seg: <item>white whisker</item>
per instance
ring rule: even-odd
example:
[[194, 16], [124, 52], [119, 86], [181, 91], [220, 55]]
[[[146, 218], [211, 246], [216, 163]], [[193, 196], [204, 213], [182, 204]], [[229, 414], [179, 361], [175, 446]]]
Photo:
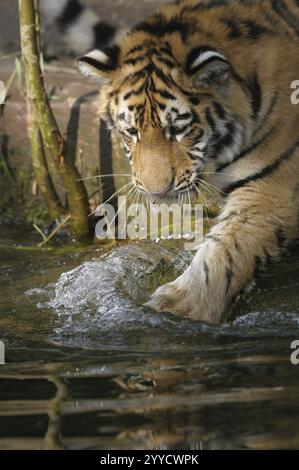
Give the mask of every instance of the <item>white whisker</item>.
[[198, 179], [199, 183], [203, 186], [208, 193], [209, 193], [213, 200], [215, 200], [218, 206], [221, 207], [220, 198], [216, 191], [213, 187], [209, 187], [209, 186], [206, 181]]
[[209, 226], [211, 229], [211, 224], [209, 216], [207, 210], [207, 203], [204, 197], [204, 196], [198, 187], [194, 184], [194, 187], [197, 192], [198, 192], [199, 196], [203, 199], [204, 205], [203, 205], [206, 216], [208, 220]]
[[113, 194], [104, 202], [99, 205], [90, 215], [89, 213], [89, 217], [93, 215], [99, 209], [112, 200], [116, 197], [123, 192], [132, 185], [133, 185], [133, 182], [130, 182], [124, 185], [120, 188]]
[[131, 175], [129, 174], [107, 174], [103, 175], [96, 175], [91, 177], [81, 178], [76, 180], [78, 181], [82, 181], [94, 179], [98, 178], [99, 179], [110, 177], [131, 177]]
[[[125, 199], [121, 205], [120, 209], [119, 207], [114, 217], [109, 225], [109, 230], [116, 219], [118, 215], [123, 208], [127, 201], [127, 199]], [[127, 196], [129, 197], [129, 196], [135, 188], [131, 188]]]

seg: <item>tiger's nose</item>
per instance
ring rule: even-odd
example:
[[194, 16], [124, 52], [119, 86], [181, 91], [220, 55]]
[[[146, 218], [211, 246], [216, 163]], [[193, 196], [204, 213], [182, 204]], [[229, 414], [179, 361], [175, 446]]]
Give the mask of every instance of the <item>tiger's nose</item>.
[[174, 176], [170, 183], [168, 182], [166, 185], [164, 182], [164, 185], [160, 184], [161, 185], [151, 184], [149, 187], [145, 186], [145, 189], [150, 195], [159, 197], [167, 195], [173, 188], [175, 178]]
[[167, 188], [161, 191], [157, 192], [151, 191], [146, 191], [149, 192], [151, 195], [156, 196], [165, 196], [171, 189], [172, 185]]

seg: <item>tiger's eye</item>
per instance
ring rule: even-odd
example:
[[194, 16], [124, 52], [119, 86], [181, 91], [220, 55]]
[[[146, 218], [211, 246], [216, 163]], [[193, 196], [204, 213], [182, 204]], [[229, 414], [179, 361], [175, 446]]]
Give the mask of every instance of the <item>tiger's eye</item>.
[[135, 136], [139, 137], [138, 136], [138, 132], [137, 129], [133, 128], [129, 128], [128, 130], [127, 128], [127, 131], [130, 135]]

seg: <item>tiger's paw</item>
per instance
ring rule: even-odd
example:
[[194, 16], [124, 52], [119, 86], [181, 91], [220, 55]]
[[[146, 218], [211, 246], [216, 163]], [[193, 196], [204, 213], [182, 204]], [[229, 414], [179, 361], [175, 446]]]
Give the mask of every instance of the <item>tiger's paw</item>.
[[176, 315], [211, 324], [217, 324], [222, 320], [225, 303], [225, 299], [218, 295], [216, 289], [211, 293], [207, 287], [206, 283], [200, 281], [199, 279], [192, 275], [192, 271], [188, 270], [174, 282], [162, 286], [156, 290], [149, 301], [144, 305], [159, 313], [171, 313]]
[[144, 305], [159, 313], [166, 312], [185, 317], [194, 318], [198, 316], [198, 299], [194, 290], [178, 279], [171, 283], [164, 285], [157, 289], [149, 301]]

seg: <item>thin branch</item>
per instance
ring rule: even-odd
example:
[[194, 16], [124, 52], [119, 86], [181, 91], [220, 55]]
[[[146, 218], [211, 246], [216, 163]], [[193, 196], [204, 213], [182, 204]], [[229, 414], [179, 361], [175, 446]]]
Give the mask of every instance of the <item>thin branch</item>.
[[90, 225], [88, 216], [89, 212], [89, 205], [88, 196], [83, 182], [79, 181], [81, 177], [76, 167], [70, 158], [67, 149], [66, 143], [59, 129], [50, 105], [46, 91], [40, 63], [38, 44], [38, 35], [36, 25], [36, 13], [34, 0], [19, 0], [20, 32], [21, 40], [22, 56], [24, 67], [27, 86], [27, 97], [36, 115], [44, 144], [53, 160], [67, 192], [70, 215], [71, 215], [71, 228], [72, 232], [77, 239], [81, 241], [88, 241], [91, 237]]
[[51, 240], [52, 240], [57, 233], [71, 220], [71, 215], [68, 215], [51, 233], [51, 234], [40, 243], [39, 242], [38, 247], [42, 247], [46, 244]]

